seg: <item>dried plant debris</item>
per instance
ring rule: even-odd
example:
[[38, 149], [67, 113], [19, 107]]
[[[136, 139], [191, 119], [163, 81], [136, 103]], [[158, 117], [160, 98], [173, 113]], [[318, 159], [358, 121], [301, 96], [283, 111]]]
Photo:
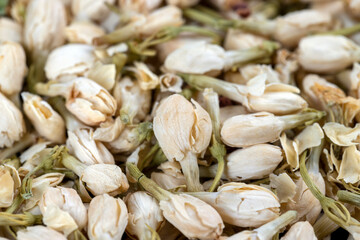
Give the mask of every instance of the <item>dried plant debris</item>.
[[0, 239], [15, 240], [69, 239], [74, 240], [118, 240], [122, 239], [159, 240], [199, 239], [204, 240], [283, 240], [360, 239], [360, 1], [353, 0], [68, 0], [0, 0]]

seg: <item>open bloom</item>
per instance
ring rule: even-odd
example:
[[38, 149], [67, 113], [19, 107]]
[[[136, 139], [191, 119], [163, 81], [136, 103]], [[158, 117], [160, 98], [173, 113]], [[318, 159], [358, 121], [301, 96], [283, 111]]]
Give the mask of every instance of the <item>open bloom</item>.
[[139, 239], [151, 239], [152, 234], [149, 227], [156, 231], [160, 228], [164, 220], [160, 207], [156, 199], [147, 194], [146, 192], [138, 191], [127, 196], [125, 202], [127, 204], [129, 221], [126, 230], [130, 235], [135, 236]]
[[280, 204], [278, 199], [274, 193], [267, 189], [259, 186], [241, 183], [227, 183], [218, 188], [218, 192], [199, 192], [193, 193], [193, 195], [208, 203], [216, 209], [223, 219], [226, 222], [233, 225], [244, 227], [258, 227], [278, 217], [280, 212]]
[[188, 190], [192, 191], [197, 189], [198, 190], [202, 188], [199, 181], [199, 171], [197, 163], [197, 155], [202, 154], [206, 149], [209, 144], [212, 130], [211, 120], [209, 115], [198, 103], [193, 100], [190, 102], [180, 95], [174, 94], [162, 101], [156, 112], [156, 115], [154, 119], [154, 133], [166, 157], [171, 161], [177, 160], [181, 164], [187, 183]]
[[0, 107], [1, 111], [0, 118], [1, 125], [0, 126], [0, 148], [7, 147], [11, 147], [15, 141], [18, 141], [22, 137], [26, 130], [24, 120], [22, 114], [18, 108], [16, 107], [14, 103], [9, 100], [3, 95], [0, 92]]
[[22, 92], [21, 96], [24, 102], [23, 108], [26, 115], [30, 120], [37, 132], [42, 136], [51, 141], [55, 143], [63, 143], [65, 140], [65, 123], [61, 116], [45, 101], [38, 96], [27, 92]]
[[114, 240], [121, 239], [122, 236], [128, 223], [128, 211], [126, 206], [124, 202], [119, 198], [115, 198], [105, 194], [96, 196], [96, 197], [91, 200], [88, 211], [88, 227], [87, 225], [89, 240]]
[[15, 42], [2, 42], [0, 45], [0, 66], [1, 64], [0, 73], [0, 91], [6, 95], [11, 95], [16, 94], [20, 92], [23, 84], [24, 77], [26, 76], [27, 72], [26, 59], [25, 52], [21, 45]]

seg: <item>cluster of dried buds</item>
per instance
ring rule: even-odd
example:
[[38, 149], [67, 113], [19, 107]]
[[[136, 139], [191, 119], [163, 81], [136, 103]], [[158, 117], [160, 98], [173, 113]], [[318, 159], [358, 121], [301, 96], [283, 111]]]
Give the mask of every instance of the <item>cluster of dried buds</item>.
[[0, 239], [37, 240], [45, 239], [64, 240], [176, 239], [225, 240], [280, 240], [327, 239], [336, 234], [336, 239], [360, 240], [360, 63], [360, 0], [276, 0], [272, 1], [244, 0], [0, 0]]

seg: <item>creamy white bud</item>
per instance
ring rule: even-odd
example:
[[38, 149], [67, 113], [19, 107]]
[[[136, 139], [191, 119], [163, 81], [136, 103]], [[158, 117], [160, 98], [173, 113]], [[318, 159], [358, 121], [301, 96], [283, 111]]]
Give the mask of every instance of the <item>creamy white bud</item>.
[[106, 194], [102, 194], [104, 195], [97, 196], [91, 200], [88, 211], [88, 225], [87, 229], [90, 240], [114, 240], [121, 239], [122, 236], [128, 223], [128, 213], [127, 208], [124, 202], [119, 198], [114, 198]]
[[83, 20], [90, 20], [99, 21], [104, 20], [110, 13], [110, 9], [104, 4], [106, 3], [111, 4], [111, 5], [115, 3], [115, 0], [72, 0], [71, 7], [72, 12], [76, 19]]
[[235, 181], [240, 181], [250, 179], [260, 179], [267, 176], [274, 171], [277, 166], [282, 160], [282, 153], [281, 148], [270, 144], [260, 144], [236, 150], [228, 155], [227, 156], [226, 168], [224, 172], [224, 177], [230, 180]]
[[43, 240], [45, 235], [48, 239], [57, 240], [64, 240], [68, 239], [65, 236], [58, 232], [50, 228], [44, 226], [38, 225], [36, 226], [31, 226], [17, 232], [17, 239], [20, 240]]
[[307, 107], [307, 102], [300, 96], [294, 93], [290, 92], [280, 92], [273, 91], [275, 92], [266, 92], [260, 96], [248, 96], [248, 109], [255, 111], [267, 111], [276, 114], [281, 115], [293, 113], [298, 111]]
[[297, 45], [301, 38], [306, 36], [312, 33], [321, 32], [328, 30], [332, 27], [332, 22], [331, 15], [327, 13], [315, 10], [307, 9], [305, 10], [297, 11], [289, 13], [282, 17], [276, 18], [276, 26], [274, 34], [274, 38], [284, 45], [288, 47], [293, 47]]
[[181, 26], [184, 22], [183, 18], [182, 17], [182, 13], [180, 9], [174, 6], [165, 6], [154, 11], [149, 15], [146, 18], [146, 22], [142, 25], [141, 25], [139, 29], [139, 33], [144, 36], [149, 36], [158, 31], [166, 27], [175, 26]]
[[177, 6], [181, 8], [186, 8], [194, 6], [200, 2], [200, 0], [166, 0], [167, 4]]
[[194, 36], [190, 36], [183, 34], [179, 34], [181, 35], [173, 39], [160, 44], [156, 45], [157, 52], [157, 56], [161, 63], [164, 63], [168, 55], [170, 54], [177, 49], [184, 45], [188, 44], [192, 44], [205, 41], [205, 42], [210, 43], [212, 42], [212, 39], [208, 37], [200, 36], [196, 35]]
[[121, 80], [121, 81], [117, 82], [113, 91], [114, 98], [116, 99], [118, 107], [121, 110], [120, 115], [124, 114], [127, 120], [131, 123], [138, 123], [144, 120], [144, 119], [149, 112], [150, 108], [151, 98], [151, 90], [145, 90], [141, 87], [141, 83], [139, 80], [133, 81], [130, 78], [126, 77]]
[[0, 207], [3, 208], [9, 207], [11, 206], [15, 196], [21, 184], [21, 181], [18, 172], [14, 167], [7, 165], [0, 165]]
[[56, 80], [61, 77], [65, 75], [84, 76], [95, 63], [94, 47], [89, 45], [81, 44], [68, 44], [57, 48], [50, 53], [45, 65], [45, 69], [46, 77], [51, 80]]
[[65, 40], [65, 36], [64, 32], [66, 24], [66, 14], [64, 4], [59, 0], [54, 0], [50, 1], [44, 0], [32, 0], [27, 7], [26, 12], [24, 32], [24, 41], [26, 46], [35, 56], [43, 53], [47, 54], [53, 49], [63, 44]]
[[188, 238], [193, 239], [199, 239], [203, 240], [218, 239], [222, 232], [224, 225], [222, 220], [218, 212], [212, 207], [203, 201], [199, 199], [189, 195], [185, 194], [181, 194], [177, 195], [173, 195], [167, 200], [160, 200], [160, 208], [163, 212], [165, 218]]
[[86, 187], [90, 192], [96, 196], [103, 194], [108, 194], [114, 196], [127, 191], [129, 185], [125, 174], [124, 174], [119, 166], [110, 164], [95, 164], [87, 167], [85, 169], [81, 175], [80, 180], [85, 183]]
[[121, 9], [125, 11], [133, 11], [138, 13], [147, 14], [159, 7], [162, 2], [162, 0], [142, 0], [138, 1], [128, 0], [118, 0], [118, 3]]
[[224, 42], [224, 48], [227, 50], [243, 50], [254, 47], [261, 46], [266, 39], [262, 37], [249, 33], [244, 32], [240, 30], [234, 29], [229, 29], [227, 32]]
[[93, 37], [94, 38], [99, 37], [103, 35], [105, 35], [105, 31], [99, 26], [91, 22], [87, 21], [75, 21], [65, 28], [65, 32], [66, 38], [70, 43], [75, 43], [92, 44]]
[[281, 239], [282, 240], [301, 240], [305, 239], [310, 240], [317, 240], [314, 230], [312, 226], [309, 222], [305, 221], [303, 222], [298, 222], [293, 225], [289, 230]]
[[284, 122], [279, 119], [272, 114], [263, 112], [263, 113], [246, 114], [242, 115], [235, 116], [225, 121], [221, 130], [221, 136], [224, 143], [230, 146], [239, 147], [247, 146], [261, 143], [272, 142], [278, 139], [280, 135], [283, 130]]
[[93, 130], [91, 129], [80, 128], [73, 131], [68, 131], [68, 138], [66, 142], [68, 148], [70, 153], [74, 155], [83, 163], [87, 165], [91, 165], [100, 163], [109, 164], [115, 164], [114, 157], [103, 144], [102, 142], [96, 141], [93, 137]]
[[[74, 189], [61, 187], [49, 187], [43, 194], [40, 200], [39, 205], [41, 212], [45, 219], [49, 219], [49, 215], [53, 213], [51, 210], [54, 206], [59, 208], [60, 210], [69, 214], [74, 220], [78, 228], [81, 229], [85, 227], [87, 223], [87, 212], [86, 208], [81, 200], [80, 196], [78, 194]], [[56, 216], [51, 216], [52, 221], [48, 222], [44, 221], [46, 225], [56, 230], [63, 231], [66, 235], [66, 230], [62, 226], [61, 217], [57, 220]]]
[[347, 38], [343, 36], [321, 35], [316, 36], [311, 36], [302, 38], [299, 44], [299, 55], [298, 57], [300, 65], [306, 70], [318, 73], [328, 73], [340, 71], [344, 69], [352, 64], [359, 59], [359, 48], [354, 42]]
[[218, 188], [218, 191], [213, 193], [204, 192], [194, 193], [194, 195], [214, 207], [222, 217], [224, 221], [230, 224], [243, 227], [258, 227], [278, 217], [280, 212], [280, 204], [276, 195], [269, 190], [260, 186], [241, 183], [227, 183]]
[[23, 30], [21, 25], [15, 21], [9, 18], [3, 17], [1, 17], [0, 20], [0, 43], [3, 42], [9, 41], [14, 42], [21, 43], [23, 39], [22, 38]]
[[[26, 58], [25, 52], [21, 45], [15, 42], [2, 42], [2, 44], [0, 39], [0, 66], [1, 64], [0, 73], [0, 91], [6, 95], [11, 95], [16, 94], [20, 92], [23, 86], [23, 80], [27, 73]], [[1, 37], [1, 31], [0, 34]]]
[[45, 101], [40, 97], [36, 95], [26, 92], [22, 92], [21, 94], [23, 101], [23, 108], [26, 115], [29, 119], [37, 132], [42, 136], [51, 141], [55, 143], [61, 143], [65, 142], [65, 123], [61, 116]]
[[141, 191], [138, 191], [131, 194], [127, 195], [125, 202], [127, 206], [129, 219], [128, 224], [126, 229], [127, 233], [140, 239], [151, 239], [152, 234], [149, 228], [150, 227], [155, 231], [159, 230], [164, 220], [158, 201], [154, 198], [149, 195], [145, 192]]
[[26, 131], [25, 124], [22, 114], [18, 108], [16, 107], [14, 103], [9, 100], [3, 95], [0, 92], [0, 107], [1, 111], [0, 118], [0, 148], [7, 147], [11, 147], [15, 141], [21, 140], [20, 139]]
[[[190, 102], [180, 95], [174, 94], [162, 101], [158, 109], [157, 109], [153, 124], [154, 124], [154, 133], [165, 155], [169, 161], [177, 160], [181, 164], [188, 185], [191, 178], [194, 185], [199, 184], [198, 175], [197, 156], [203, 153], [209, 144], [212, 131], [212, 126], [209, 114], [195, 101]], [[192, 172], [193, 176], [190, 176], [188, 171]]]
[[178, 72], [194, 74], [204, 74], [213, 71], [221, 71], [225, 66], [225, 52], [223, 48], [219, 46], [214, 44], [210, 44], [204, 41], [205, 42], [196, 42], [192, 44], [187, 44], [177, 49], [167, 56], [164, 65], [166, 69], [171, 71]]

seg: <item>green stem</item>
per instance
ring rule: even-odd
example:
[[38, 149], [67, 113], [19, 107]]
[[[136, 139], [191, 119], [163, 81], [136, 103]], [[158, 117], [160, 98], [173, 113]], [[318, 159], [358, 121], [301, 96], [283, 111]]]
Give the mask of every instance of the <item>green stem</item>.
[[125, 26], [108, 34], [93, 39], [93, 43], [98, 46], [101, 45], [110, 44], [114, 44], [123, 42], [129, 40], [133, 38], [138, 34], [137, 29], [133, 24], [129, 24]]
[[144, 158], [139, 160], [138, 167], [140, 170], [141, 171], [148, 166], [149, 166], [155, 155], [158, 151], [160, 148], [159, 144], [157, 142], [148, 152]]
[[360, 31], [360, 23], [358, 24], [356, 24], [350, 27], [338, 29], [336, 30], [324, 32], [320, 33], [320, 35], [342, 35], [346, 36], [354, 34]]
[[287, 115], [277, 117], [285, 123], [284, 128], [285, 129], [291, 129], [303, 124], [308, 125], [310, 124], [318, 121], [326, 115], [326, 113], [324, 112], [311, 109], [307, 109], [297, 114]]
[[13, 199], [12, 205], [5, 210], [5, 212], [10, 213], [12, 213], [16, 211], [24, 201], [25, 200], [19, 193], [14, 200]]
[[39, 164], [33, 169], [29, 172], [27, 174], [22, 181], [22, 183], [20, 189], [20, 194], [24, 199], [28, 199], [32, 197], [32, 176], [36, 174], [38, 171], [43, 169], [46, 170], [51, 169], [54, 163], [54, 162], [60, 155], [64, 150], [66, 148], [63, 146], [60, 147], [56, 145], [50, 153], [46, 155], [41, 159]]
[[358, 207], [360, 207], [360, 195], [358, 194], [353, 193], [343, 190], [339, 190], [337, 193], [337, 197], [338, 197], [340, 201], [354, 205]]
[[344, 205], [337, 201], [333, 199], [329, 198], [322, 194], [310, 177], [305, 165], [307, 150], [300, 156], [300, 173], [303, 180], [313, 195], [319, 200], [325, 214], [333, 221], [344, 228], [350, 225], [357, 225], [359, 224], [351, 220], [351, 216], [348, 210]]
[[37, 93], [35, 86], [37, 83], [41, 83], [45, 81], [46, 77], [45, 78], [45, 73], [44, 69], [47, 58], [48, 57], [40, 54], [35, 58], [33, 63], [30, 66], [28, 75], [26, 81], [27, 83], [28, 91], [32, 93]]
[[4, 212], [0, 212], [0, 226], [30, 226], [36, 224], [42, 224], [42, 216], [40, 215], [33, 215], [27, 212], [26, 212], [23, 214], [15, 214]]
[[66, 152], [64, 152], [61, 157], [61, 162], [66, 168], [71, 170], [77, 175], [80, 177], [85, 169], [86, 169], [87, 165], [81, 162], [77, 159]]
[[148, 178], [137, 168], [135, 164], [131, 163], [126, 163], [126, 166], [130, 173], [132, 177], [136, 179], [139, 184], [146, 190], [152, 194], [158, 201], [165, 200], [169, 199], [171, 194], [171, 193], [163, 189], [159, 186], [152, 180]]
[[229, 20], [219, 18], [215, 18], [210, 14], [205, 13], [201, 11], [189, 8], [190, 9], [187, 9], [183, 10], [183, 15], [188, 18], [192, 20], [197, 21], [204, 24], [209, 25], [217, 29], [226, 29], [232, 26], [232, 22]]
[[210, 153], [211, 151], [212, 156], [216, 158], [218, 162], [216, 174], [212, 183], [211, 187], [209, 188], [209, 192], [213, 192], [219, 184], [220, 180], [223, 175], [225, 167], [225, 161], [224, 157], [226, 154], [226, 149], [224, 145], [216, 141], [215, 137], [213, 137], [213, 144], [210, 148]]
[[187, 83], [191, 86], [199, 90], [202, 90], [206, 88], [211, 88], [220, 95], [224, 96], [230, 99], [240, 103], [245, 103], [246, 101], [246, 86], [241, 85], [228, 82], [218, 79], [210, 77], [203, 75], [196, 75], [179, 73], [178, 75]]
[[0, 152], [0, 160], [3, 160], [8, 158], [25, 149], [36, 142], [36, 137], [35, 135], [31, 133], [28, 133], [24, 135], [21, 140], [15, 143], [14, 144], [12, 147], [8, 148], [5, 149]]

